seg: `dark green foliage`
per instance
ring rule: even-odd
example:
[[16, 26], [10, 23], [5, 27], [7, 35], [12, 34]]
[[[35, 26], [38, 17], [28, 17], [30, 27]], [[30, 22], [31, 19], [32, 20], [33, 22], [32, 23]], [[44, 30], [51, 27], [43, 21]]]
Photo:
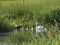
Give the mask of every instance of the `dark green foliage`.
[[56, 9], [51, 11], [52, 18], [56, 20], [58, 22], [60, 22], [60, 9], [58, 8]]
[[1, 21], [0, 22], [0, 33], [7, 33], [13, 31], [14, 27], [13, 27], [8, 24]]
[[51, 10], [50, 8], [50, 12], [47, 13], [47, 9], [45, 13], [43, 12], [42, 16], [41, 14], [40, 17], [37, 19], [39, 20], [41, 20], [39, 21], [44, 23], [42, 24], [46, 24], [55, 26], [56, 22], [59, 23], [60, 21], [60, 9], [58, 8]]

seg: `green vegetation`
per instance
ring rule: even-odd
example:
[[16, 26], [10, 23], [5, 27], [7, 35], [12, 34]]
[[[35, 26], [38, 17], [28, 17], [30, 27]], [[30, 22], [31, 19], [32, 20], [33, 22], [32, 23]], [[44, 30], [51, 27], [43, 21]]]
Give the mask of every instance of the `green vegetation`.
[[[0, 2], [0, 33], [12, 33], [8, 35], [10, 35], [8, 39], [7, 38], [6, 42], [11, 43], [13, 43], [15, 45], [59, 45], [60, 43], [60, 28], [59, 30], [60, 26], [60, 23], [59, 25], [60, 21], [60, 1], [58, 0], [26, 0], [22, 1], [24, 0], [18, 0], [20, 1], [16, 0], [11, 1], [5, 0], [1, 1]], [[13, 24], [12, 26], [13, 22], [18, 25], [26, 25], [26, 24], [30, 27], [34, 26], [36, 21], [37, 23], [38, 21], [39, 25], [44, 25], [47, 29], [47, 31], [42, 33], [40, 33], [38, 37], [35, 36], [35, 32], [33, 33], [30, 29], [27, 33], [27, 31], [21, 32], [23, 31], [18, 31], [18, 33], [15, 32], [14, 26]], [[2, 42], [4, 42], [3, 40]]]

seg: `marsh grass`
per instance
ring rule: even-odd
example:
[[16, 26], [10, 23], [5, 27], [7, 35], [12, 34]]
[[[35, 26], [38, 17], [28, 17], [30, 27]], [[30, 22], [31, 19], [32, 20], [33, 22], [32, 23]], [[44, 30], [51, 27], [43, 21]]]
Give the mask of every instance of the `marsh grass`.
[[[23, 0], [19, 0], [19, 1], [17, 0], [17, 1], [8, 1], [8, 0], [5, 0], [6, 1], [2, 0], [2, 1], [0, 1], [0, 18], [1, 20], [0, 20], [0, 27], [1, 28], [0, 31], [3, 30], [3, 27], [4, 27], [4, 32], [6, 30], [9, 31], [12, 29], [11, 33], [9, 35], [7, 39], [2, 39], [0, 40], [0, 43], [3, 43], [3, 44], [6, 43], [10, 45], [10, 44], [13, 44], [13, 45], [60, 45], [60, 30], [58, 29], [58, 23], [56, 21], [60, 19], [60, 1], [59, 0], [55, 0], [55, 1], [54, 0], [24, 0], [25, 1], [23, 5]], [[12, 25], [13, 22], [15, 22], [17, 25], [20, 25], [20, 24], [28, 24], [28, 26], [30, 26], [31, 27], [35, 25], [35, 23], [37, 21], [39, 22], [39, 25], [43, 25], [49, 29], [46, 30], [46, 32], [38, 33], [38, 36], [36, 37], [36, 34], [35, 34], [36, 32], [34, 32], [30, 30], [29, 31], [26, 31], [25, 29], [23, 33], [22, 31], [15, 32], [15, 30], [13, 29], [15, 27]], [[56, 23], [56, 26], [50, 26]], [[53, 18], [56, 19], [55, 23], [53, 22], [54, 21]], [[50, 20], [53, 20], [53, 21]], [[58, 12], [56, 13], [56, 12]], [[4, 23], [2, 24], [2, 23]], [[49, 28], [49, 27], [51, 27]], [[57, 16], [58, 15], [58, 16]], [[34, 30], [35, 31], [35, 30]], [[1, 45], [2, 45], [2, 44]]]
[[16, 34], [15, 32], [11, 34], [11, 37], [9, 38], [10, 42], [11, 42], [15, 45], [59, 45], [60, 43], [60, 36], [59, 29], [58, 31], [56, 27], [51, 27], [53, 28], [49, 28], [51, 29], [46, 31], [48, 32], [39, 33], [39, 36], [35, 37], [37, 36], [31, 31], [26, 32], [28, 31], [21, 32], [23, 31], [18, 31]]

